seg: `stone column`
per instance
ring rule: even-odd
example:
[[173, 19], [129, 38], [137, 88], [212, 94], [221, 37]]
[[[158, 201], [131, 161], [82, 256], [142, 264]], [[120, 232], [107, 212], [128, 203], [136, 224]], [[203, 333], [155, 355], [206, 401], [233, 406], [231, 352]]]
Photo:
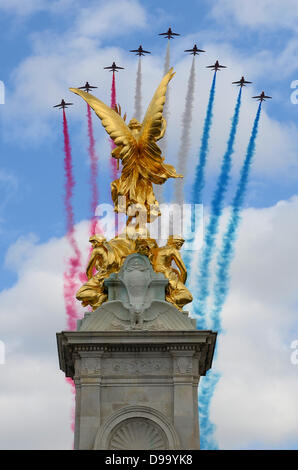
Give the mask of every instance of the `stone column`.
[[74, 381], [76, 388], [75, 432], [75, 436], [74, 445], [75, 449], [90, 449], [90, 443], [94, 440], [100, 418], [100, 394], [101, 372], [101, 358], [103, 352], [81, 351], [75, 354], [75, 370]]
[[195, 351], [171, 351], [173, 358], [173, 395], [174, 393], [173, 405], [174, 427], [182, 431], [180, 436], [182, 449], [199, 449], [198, 409], [197, 400], [194, 401], [194, 390], [197, 391], [198, 381], [198, 359], [194, 357]]

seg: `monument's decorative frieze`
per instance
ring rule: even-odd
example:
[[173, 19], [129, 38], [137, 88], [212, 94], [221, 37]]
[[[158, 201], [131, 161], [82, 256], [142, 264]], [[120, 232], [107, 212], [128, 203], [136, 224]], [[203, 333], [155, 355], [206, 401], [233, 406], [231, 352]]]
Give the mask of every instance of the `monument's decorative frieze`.
[[160, 359], [149, 359], [145, 358], [133, 359], [116, 359], [111, 358], [103, 360], [102, 364], [102, 368], [103, 374], [116, 375], [121, 375], [125, 374], [130, 375], [148, 374], [152, 375], [162, 373], [169, 373], [171, 370], [171, 360], [166, 358]]

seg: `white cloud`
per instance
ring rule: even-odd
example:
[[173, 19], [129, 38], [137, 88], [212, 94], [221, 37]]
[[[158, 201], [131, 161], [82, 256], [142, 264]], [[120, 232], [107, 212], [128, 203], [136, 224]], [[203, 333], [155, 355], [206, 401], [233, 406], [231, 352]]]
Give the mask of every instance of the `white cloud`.
[[211, 409], [211, 416], [217, 427], [217, 437], [221, 448], [243, 449], [252, 448], [257, 444], [262, 448], [287, 448], [287, 442], [298, 442], [298, 429], [296, 417], [298, 413], [297, 392], [298, 394], [297, 366], [291, 364], [290, 359], [292, 351], [290, 347], [291, 342], [298, 338], [297, 319], [298, 248], [296, 244], [298, 196], [289, 201], [281, 201], [276, 205], [267, 209], [245, 209], [236, 246], [236, 256], [232, 264], [231, 275], [231, 290], [222, 313], [223, 327], [226, 333], [219, 338], [218, 360], [215, 367], [222, 373], [222, 377], [216, 389]]
[[[298, 438], [297, 416], [298, 410], [297, 394], [298, 390], [297, 367], [290, 363], [291, 341], [298, 338], [296, 313], [298, 301], [297, 294], [298, 272], [297, 222], [298, 196], [288, 201], [282, 201], [268, 209], [248, 209], [244, 211], [232, 269], [231, 290], [223, 312], [223, 328], [227, 331], [219, 340], [218, 359], [215, 366], [223, 375], [216, 389], [211, 408], [211, 416], [216, 425], [220, 448], [252, 448], [257, 441], [262, 448], [287, 448], [287, 443]], [[62, 276], [69, 247], [65, 240], [54, 239], [39, 245], [32, 236], [11, 246], [7, 256], [7, 264], [18, 272], [18, 280], [14, 286], [0, 293], [1, 340], [6, 343], [6, 364], [0, 366], [1, 379], [0, 404], [1, 423], [0, 440], [2, 448], [58, 449], [71, 447], [70, 417], [72, 406], [72, 396], [70, 388], [59, 370], [55, 334], [65, 328], [66, 322], [62, 293]], [[88, 232], [86, 223], [81, 223], [76, 229], [78, 243], [86, 258], [88, 254]], [[229, 214], [226, 210], [224, 222]]]
[[298, 10], [298, 6], [296, 0], [283, 0], [282, 2], [279, 0], [252, 0], [248, 1], [230, 0], [217, 0], [212, 9], [212, 13], [217, 19], [224, 20], [225, 24], [230, 17], [239, 24], [255, 29], [261, 26], [271, 29], [282, 28], [287, 28], [297, 30]]
[[[59, 370], [58, 361], [54, 356], [49, 359], [42, 358], [37, 351], [34, 357], [27, 357], [26, 352], [20, 355], [6, 356], [6, 364], [0, 366], [1, 381], [0, 400], [1, 417], [0, 446], [1, 450], [17, 449], [46, 450], [58, 449], [65, 450], [72, 450], [73, 436], [71, 429], [71, 412], [72, 407], [71, 388], [65, 381], [64, 374]], [[17, 320], [15, 322], [17, 335], [18, 333]]]
[[147, 25], [146, 16], [146, 12], [139, 2], [134, 0], [115, 0], [107, 4], [103, 3], [97, 7], [81, 9], [76, 28], [78, 34], [84, 36], [101, 37], [112, 32], [114, 38], [126, 34], [129, 28], [130, 33], [134, 30], [144, 29]]
[[[66, 329], [66, 319], [63, 296], [63, 275], [67, 260], [71, 253], [69, 245], [65, 239], [52, 239], [44, 244], [37, 244], [36, 237], [30, 236], [18, 240], [7, 252], [6, 265], [17, 272], [18, 280], [14, 286], [0, 292], [0, 339], [5, 343], [5, 364], [0, 366], [1, 385], [0, 394], [0, 412], [1, 416], [0, 441], [1, 449], [71, 449], [73, 438], [70, 426], [73, 407], [71, 389], [59, 367], [56, 340], [56, 332]], [[76, 229], [76, 237], [83, 254], [82, 272], [84, 270], [88, 253], [88, 225], [82, 222]]]

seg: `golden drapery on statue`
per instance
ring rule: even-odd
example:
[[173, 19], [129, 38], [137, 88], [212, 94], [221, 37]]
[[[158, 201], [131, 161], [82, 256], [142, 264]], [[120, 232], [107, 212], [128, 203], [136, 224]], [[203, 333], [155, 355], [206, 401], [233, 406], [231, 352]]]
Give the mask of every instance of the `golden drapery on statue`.
[[[130, 254], [138, 252], [148, 257], [154, 270], [163, 273], [169, 282], [166, 292], [166, 300], [181, 310], [183, 306], [192, 301], [192, 297], [185, 285], [187, 274], [185, 266], [179, 252], [184, 241], [181, 237], [170, 236], [165, 246], [159, 247], [156, 241], [150, 237], [145, 224], [154, 221], [160, 214], [159, 204], [154, 194], [153, 184], [164, 184], [168, 178], [175, 178], [180, 177], [173, 166], [165, 163], [161, 151], [156, 142], [163, 137], [166, 129], [166, 122], [162, 115], [166, 97], [167, 86], [174, 75], [172, 67], [163, 78], [154, 95], [148, 108], [142, 124], [134, 118], [126, 125], [125, 121], [126, 115], [122, 119], [120, 106], [113, 109], [92, 95], [76, 88], [69, 89], [79, 95], [87, 102], [101, 120], [103, 126], [117, 147], [112, 152], [112, 157], [122, 162], [121, 176], [111, 183], [111, 192], [115, 212], [124, 212], [128, 215], [126, 232], [109, 241], [99, 234], [89, 238], [93, 248], [86, 272], [88, 280], [77, 292], [77, 299], [81, 301], [83, 306], [91, 305], [93, 311], [108, 299], [103, 281], [112, 274], [119, 271], [126, 257]], [[130, 221], [135, 217], [139, 207], [145, 212], [145, 222], [141, 225], [129, 226]], [[173, 267], [174, 262], [177, 268]]]

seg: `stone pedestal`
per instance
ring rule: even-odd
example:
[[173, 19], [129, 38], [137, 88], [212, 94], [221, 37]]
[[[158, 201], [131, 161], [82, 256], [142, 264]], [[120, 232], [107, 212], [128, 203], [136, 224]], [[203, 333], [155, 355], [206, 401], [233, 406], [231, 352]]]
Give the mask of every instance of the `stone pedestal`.
[[60, 365], [67, 377], [73, 377], [76, 387], [75, 449], [199, 449], [198, 411], [198, 383], [200, 378], [211, 366], [216, 334], [209, 331], [134, 331], [118, 332], [63, 332], [57, 335]]
[[[67, 331], [57, 334], [60, 367], [68, 377], [74, 378], [76, 390], [75, 449], [98, 449], [119, 450], [146, 449], [151, 450], [174, 449], [199, 449], [198, 390], [199, 379], [211, 367], [217, 333], [210, 331], [198, 331], [186, 312], [181, 312], [165, 301], [165, 279], [154, 273], [147, 258], [140, 255], [129, 255], [121, 272], [111, 277], [107, 284], [109, 291], [109, 300], [94, 312], [86, 314], [83, 320], [78, 322], [78, 331]], [[131, 258], [138, 272], [136, 257], [141, 265], [136, 277], [131, 276], [131, 271], [125, 272]], [[142, 287], [143, 280], [147, 284]]]

